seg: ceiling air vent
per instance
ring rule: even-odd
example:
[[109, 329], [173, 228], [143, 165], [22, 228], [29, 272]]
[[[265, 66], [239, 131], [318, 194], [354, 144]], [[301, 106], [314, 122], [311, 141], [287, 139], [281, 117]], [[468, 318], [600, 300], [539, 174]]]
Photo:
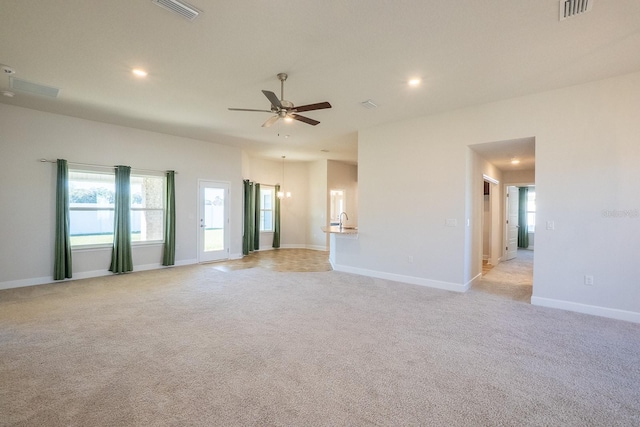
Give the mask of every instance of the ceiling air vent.
[[10, 77], [10, 88], [16, 90], [33, 94], [46, 97], [57, 98], [60, 91], [60, 89], [54, 87], [46, 86], [13, 77]]
[[202, 12], [190, 5], [186, 3], [175, 0], [152, 0], [153, 3], [182, 17], [190, 21], [194, 21], [199, 15]]
[[364, 108], [371, 109], [377, 108], [378, 106], [377, 104], [372, 101], [374, 100], [369, 99], [368, 100], [361, 102], [360, 101], [360, 105], [364, 107]]
[[593, 4], [594, 0], [560, 0], [560, 4], [559, 17], [560, 21], [582, 14], [591, 11]]

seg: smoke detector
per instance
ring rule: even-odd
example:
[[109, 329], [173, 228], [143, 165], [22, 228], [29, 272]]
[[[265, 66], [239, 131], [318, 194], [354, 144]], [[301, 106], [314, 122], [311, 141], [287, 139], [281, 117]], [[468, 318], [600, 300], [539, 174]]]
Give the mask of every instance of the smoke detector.
[[559, 20], [561, 21], [591, 11], [593, 6], [594, 0], [560, 0], [559, 5]]
[[4, 75], [11, 75], [15, 74], [15, 70], [9, 66], [0, 64], [0, 69]]

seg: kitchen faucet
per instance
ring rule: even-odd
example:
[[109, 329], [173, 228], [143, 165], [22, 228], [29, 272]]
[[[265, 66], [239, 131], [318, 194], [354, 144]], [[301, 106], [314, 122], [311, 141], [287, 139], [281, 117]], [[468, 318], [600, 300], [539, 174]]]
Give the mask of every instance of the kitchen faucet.
[[341, 212], [339, 216], [339, 226], [341, 230], [343, 227], [342, 216], [344, 215], [346, 218], [346, 220], [349, 220], [348, 216], [346, 212]]

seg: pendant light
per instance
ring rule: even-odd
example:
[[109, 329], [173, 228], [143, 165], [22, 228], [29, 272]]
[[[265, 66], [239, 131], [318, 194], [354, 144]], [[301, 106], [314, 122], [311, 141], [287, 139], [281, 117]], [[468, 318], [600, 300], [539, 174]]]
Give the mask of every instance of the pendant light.
[[283, 199], [284, 197], [289, 198], [291, 197], [291, 192], [285, 192], [283, 191], [284, 185], [284, 161], [286, 157], [287, 156], [282, 156], [282, 182], [281, 191], [277, 192], [277, 196], [279, 199]]

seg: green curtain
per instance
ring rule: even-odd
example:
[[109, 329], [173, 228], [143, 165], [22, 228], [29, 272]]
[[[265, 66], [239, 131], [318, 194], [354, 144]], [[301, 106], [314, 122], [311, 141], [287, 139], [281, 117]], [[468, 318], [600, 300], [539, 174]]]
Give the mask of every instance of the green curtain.
[[255, 203], [254, 206], [254, 229], [253, 250], [259, 250], [260, 244], [259, 239], [260, 241], [260, 213], [261, 215], [260, 208], [260, 184], [255, 182], [254, 187], [255, 198], [254, 196]]
[[527, 224], [528, 220], [527, 216], [528, 204], [528, 187], [519, 187], [519, 204], [518, 221], [519, 225], [518, 232], [518, 247], [523, 248], [528, 248], [529, 244], [528, 228]]
[[[273, 243], [272, 248], [280, 248], [280, 201], [281, 201], [279, 197], [275, 197], [274, 221], [274, 226]], [[280, 190], [280, 186], [279, 184], [275, 186], [275, 191], [277, 195]]]
[[176, 219], [175, 214], [175, 171], [166, 171], [166, 187], [165, 191], [166, 211], [164, 226], [164, 234], [165, 240], [164, 244], [163, 259], [162, 265], [167, 266], [171, 266], [175, 264], [175, 223]]
[[55, 242], [54, 263], [54, 280], [61, 280], [72, 277], [72, 257], [70, 239], [69, 199], [68, 180], [68, 170], [67, 161], [63, 159], [57, 159], [56, 208]]
[[128, 166], [116, 166], [115, 171], [115, 199], [114, 238], [111, 264], [109, 270], [115, 273], [123, 273], [133, 271], [133, 265], [131, 249], [130, 201], [130, 174], [131, 168]]
[[243, 254], [248, 255], [251, 247], [250, 242], [252, 243], [250, 230], [253, 218], [251, 214], [251, 195], [252, 183], [248, 180], [244, 180], [243, 183], [244, 194], [243, 211]]

